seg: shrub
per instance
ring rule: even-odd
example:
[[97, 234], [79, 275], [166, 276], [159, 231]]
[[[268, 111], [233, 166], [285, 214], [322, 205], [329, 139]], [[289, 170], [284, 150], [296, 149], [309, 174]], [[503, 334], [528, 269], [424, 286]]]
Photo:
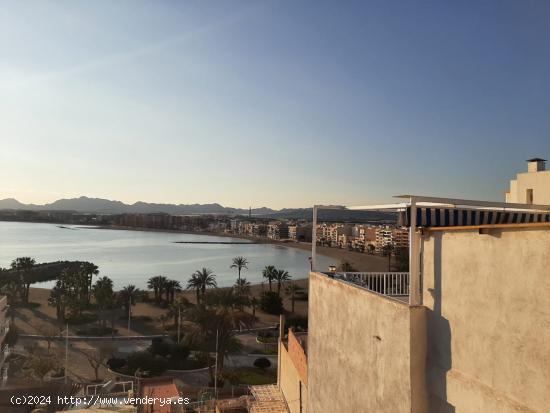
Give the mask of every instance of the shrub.
[[260, 306], [261, 310], [268, 314], [278, 315], [283, 313], [284, 309], [282, 300], [280, 296], [275, 292], [264, 292], [261, 297], [260, 302]]
[[171, 349], [170, 356], [170, 360], [177, 365], [184, 364], [184, 363], [188, 358], [190, 354], [190, 350], [186, 346], [175, 344]]
[[106, 363], [108, 367], [112, 370], [116, 371], [120, 369], [126, 365], [126, 360], [122, 358], [118, 358], [114, 357], [109, 359]]
[[162, 374], [168, 367], [168, 361], [164, 358], [146, 351], [141, 351], [139, 352], [134, 352], [129, 355], [126, 361], [126, 365], [124, 368], [124, 373], [129, 374], [134, 374], [139, 369], [145, 376], [157, 376]]
[[155, 355], [158, 355], [164, 357], [168, 356], [170, 353], [173, 345], [174, 344], [162, 338], [154, 338], [152, 341], [151, 345], [149, 348], [149, 352], [150, 352]]
[[271, 362], [267, 358], [263, 357], [261, 358], [259, 358], [254, 361], [254, 366], [260, 369], [264, 370], [270, 367], [271, 366]]
[[77, 325], [91, 323], [97, 321], [98, 317], [98, 315], [97, 314], [89, 313], [83, 313], [79, 315], [71, 315], [67, 318], [67, 322], [72, 325]]

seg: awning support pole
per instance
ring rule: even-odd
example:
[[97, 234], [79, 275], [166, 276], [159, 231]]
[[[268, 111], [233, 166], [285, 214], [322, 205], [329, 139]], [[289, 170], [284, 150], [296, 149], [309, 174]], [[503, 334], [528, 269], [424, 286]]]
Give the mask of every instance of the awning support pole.
[[316, 253], [317, 247], [316, 249], [317, 231], [317, 218], [318, 206], [314, 204], [313, 209], [313, 215], [312, 236], [312, 241], [311, 239], [312, 246], [311, 267], [311, 271], [313, 272], [317, 270]]
[[420, 282], [420, 234], [417, 230], [417, 216], [416, 197], [410, 197], [410, 217], [409, 240], [409, 270], [410, 274], [409, 299], [409, 305], [421, 305]]

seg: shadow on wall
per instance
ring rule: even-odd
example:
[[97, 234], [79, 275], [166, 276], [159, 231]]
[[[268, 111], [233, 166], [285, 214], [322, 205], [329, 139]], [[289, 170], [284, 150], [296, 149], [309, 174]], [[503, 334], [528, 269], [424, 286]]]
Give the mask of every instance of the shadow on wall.
[[429, 290], [434, 300], [434, 306], [433, 310], [427, 309], [428, 349], [427, 371], [428, 373], [427, 381], [430, 398], [430, 413], [455, 413], [455, 407], [447, 402], [447, 385], [446, 378], [447, 372], [451, 370], [452, 366], [451, 333], [450, 325], [448, 320], [442, 316], [442, 285], [441, 268], [442, 234], [437, 232], [434, 236], [434, 288]]

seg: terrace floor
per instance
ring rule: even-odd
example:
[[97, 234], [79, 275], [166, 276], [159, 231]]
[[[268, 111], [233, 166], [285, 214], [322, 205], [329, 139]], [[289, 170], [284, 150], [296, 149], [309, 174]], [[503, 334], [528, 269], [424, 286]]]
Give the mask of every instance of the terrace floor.
[[249, 413], [289, 413], [286, 403], [282, 394], [277, 385], [265, 385], [263, 386], [252, 386], [251, 390], [254, 400], [249, 405]]

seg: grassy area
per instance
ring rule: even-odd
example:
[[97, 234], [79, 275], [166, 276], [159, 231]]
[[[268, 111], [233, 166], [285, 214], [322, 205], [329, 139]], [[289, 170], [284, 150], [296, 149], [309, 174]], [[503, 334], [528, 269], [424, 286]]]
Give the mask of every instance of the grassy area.
[[262, 370], [258, 368], [252, 367], [242, 367], [231, 370], [231, 373], [235, 374], [238, 379], [239, 384], [254, 385], [261, 385], [274, 383], [277, 381], [276, 376], [276, 372], [274, 369], [270, 369]]

